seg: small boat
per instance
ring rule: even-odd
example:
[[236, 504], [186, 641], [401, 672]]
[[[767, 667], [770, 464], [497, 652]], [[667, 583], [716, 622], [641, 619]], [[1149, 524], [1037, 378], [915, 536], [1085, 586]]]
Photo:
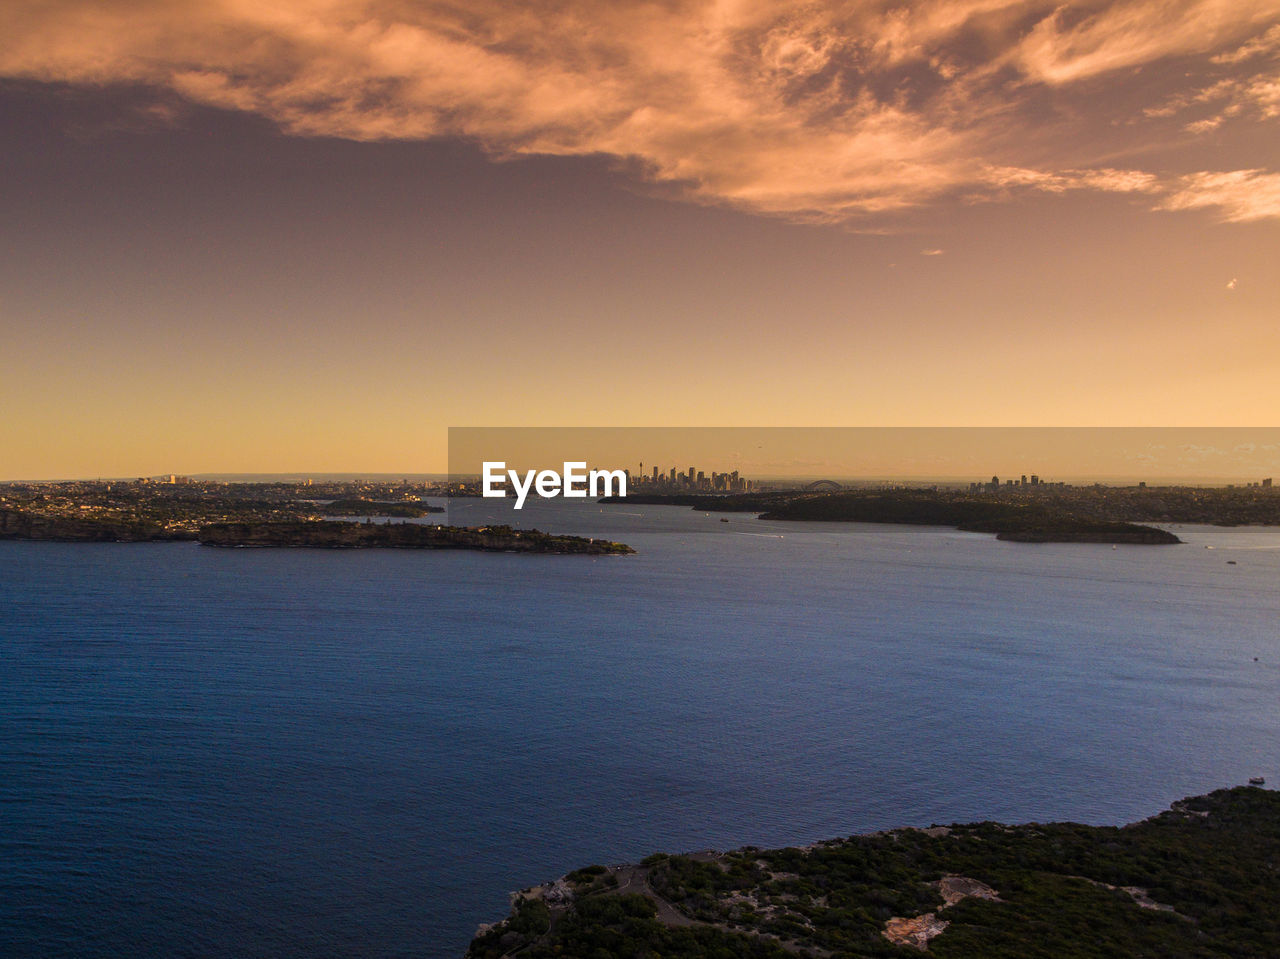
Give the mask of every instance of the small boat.
[[1260, 786], [1265, 785], [1265, 778], [1261, 776], [1256, 776], [1249, 779], [1249, 785]]
[[727, 523], [730, 521], [726, 518], [721, 518], [720, 521], [722, 523]]

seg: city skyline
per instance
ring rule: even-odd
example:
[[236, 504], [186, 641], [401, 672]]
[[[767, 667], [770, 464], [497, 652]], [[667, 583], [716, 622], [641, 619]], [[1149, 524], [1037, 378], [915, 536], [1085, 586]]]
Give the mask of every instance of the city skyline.
[[335, 0], [258, 5], [17, 0], [0, 10], [0, 166], [7, 253], [0, 261], [0, 317], [6, 357], [0, 479], [227, 473], [444, 472], [449, 425], [510, 425], [1247, 426], [1277, 422], [1280, 219], [1280, 4], [1255, 0], [1052, 4], [941, 0], [897, 7], [882, 3], [467, 4]]

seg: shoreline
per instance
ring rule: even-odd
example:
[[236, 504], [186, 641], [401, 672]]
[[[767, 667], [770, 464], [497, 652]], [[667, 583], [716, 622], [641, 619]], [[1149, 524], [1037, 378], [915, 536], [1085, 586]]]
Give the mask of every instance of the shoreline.
[[[635, 864], [586, 867], [511, 894], [511, 915], [479, 927], [465, 959], [496, 959], [519, 952], [534, 957], [577, 954], [592, 944], [660, 952], [667, 959], [714, 954], [768, 959], [880, 954], [889, 945], [927, 950], [932, 939], [945, 935], [949, 955], [1012, 959], [1025, 953], [1075, 955], [1065, 948], [1088, 931], [1098, 946], [1080, 955], [1148, 954], [1226, 957], [1273, 954], [1266, 949], [1280, 946], [1280, 919], [1264, 909], [1280, 895], [1280, 877], [1272, 865], [1280, 850], [1280, 792], [1252, 783], [1174, 802], [1165, 811], [1124, 826], [1090, 826], [1068, 822], [1007, 825], [993, 822], [907, 827], [769, 851], [751, 846], [725, 852], [657, 853]], [[1239, 952], [1239, 936], [1256, 935], [1265, 926], [1253, 952]], [[1253, 916], [1245, 930], [1237, 916]]]

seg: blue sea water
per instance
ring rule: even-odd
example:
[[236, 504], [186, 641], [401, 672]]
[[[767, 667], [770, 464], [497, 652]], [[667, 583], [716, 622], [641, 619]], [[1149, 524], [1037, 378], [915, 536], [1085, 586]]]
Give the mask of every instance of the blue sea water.
[[[1280, 770], [1280, 529], [1175, 528], [1188, 545], [1164, 548], [1013, 544], [939, 528], [773, 523], [664, 507], [530, 502], [518, 517], [522, 525], [626, 540], [638, 555], [598, 558], [400, 551], [216, 550], [189, 544], [71, 544], [0, 542], [0, 954], [9, 957], [460, 957], [478, 923], [505, 915], [508, 892], [591, 862], [633, 861], [654, 851], [784, 845], [896, 826], [983, 819], [1127, 822], [1156, 812], [1173, 800]], [[482, 523], [501, 508], [476, 500], [453, 504], [453, 522]]]

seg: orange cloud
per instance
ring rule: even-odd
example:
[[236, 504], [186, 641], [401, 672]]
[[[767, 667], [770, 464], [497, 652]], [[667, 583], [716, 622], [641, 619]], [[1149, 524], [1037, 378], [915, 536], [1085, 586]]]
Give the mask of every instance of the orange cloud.
[[1259, 170], [1242, 170], [1222, 173], [1200, 172], [1182, 178], [1177, 188], [1159, 204], [1161, 209], [1180, 210], [1203, 208], [1218, 208], [1223, 219], [1229, 222], [1241, 222], [1280, 217], [1280, 175]]
[[[609, 155], [632, 163], [652, 181], [675, 187], [689, 199], [802, 220], [849, 221], [919, 206], [950, 194], [996, 197], [1016, 188], [1162, 194], [1164, 210], [1217, 205], [1228, 219], [1242, 219], [1234, 200], [1183, 201], [1191, 182], [1092, 162], [1109, 154], [1108, 121], [1093, 97], [1060, 112], [1044, 105], [1044, 95], [1074, 97], [1079, 86], [1133, 67], [1156, 67], [1173, 57], [1192, 58], [1206, 70], [1244, 69], [1274, 49], [1279, 12], [1275, 0], [1208, 0], [1044, 3], [1007, 0], [929, 0], [904, 7], [881, 0], [842, 3], [664, 0], [650, 2], [398, 0], [8, 0], [0, 11], [0, 76], [85, 84], [141, 84], [170, 90], [196, 103], [268, 116], [289, 133], [373, 140], [467, 136], [497, 155]], [[1277, 114], [1276, 84], [1250, 66], [1236, 94], [1256, 104], [1263, 119]], [[1195, 100], [1196, 91], [1174, 90], [1147, 112], [1151, 123]], [[1163, 84], [1191, 85], [1185, 62]]]
[[1135, 2], [1110, 3], [1097, 8], [1085, 3], [1065, 3], [1041, 20], [1012, 51], [1010, 56], [1031, 79], [1059, 85], [1117, 70], [1142, 65], [1175, 55], [1209, 53], [1275, 21], [1278, 12], [1274, 0], [1139, 0]]

